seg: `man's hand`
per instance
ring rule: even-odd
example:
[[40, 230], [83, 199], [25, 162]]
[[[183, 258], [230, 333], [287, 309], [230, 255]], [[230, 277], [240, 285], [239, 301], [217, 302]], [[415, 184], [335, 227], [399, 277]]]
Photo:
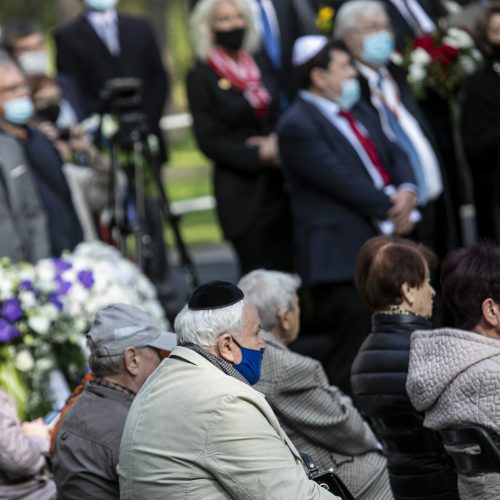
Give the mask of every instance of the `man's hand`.
[[39, 437], [45, 439], [49, 439], [49, 431], [48, 427], [41, 418], [35, 420], [30, 422], [24, 422], [21, 427], [23, 432], [26, 436], [33, 437]]
[[409, 234], [414, 229], [414, 223], [410, 221], [410, 215], [416, 204], [417, 198], [414, 192], [404, 189], [398, 189], [391, 198], [391, 202], [393, 203], [393, 207], [387, 213], [388, 217], [394, 222], [396, 234], [402, 236]]

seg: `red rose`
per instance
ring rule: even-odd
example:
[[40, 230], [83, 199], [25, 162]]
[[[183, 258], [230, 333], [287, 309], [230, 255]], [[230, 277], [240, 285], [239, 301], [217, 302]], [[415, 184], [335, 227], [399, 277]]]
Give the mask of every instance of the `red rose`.
[[431, 53], [432, 62], [436, 62], [444, 66], [450, 64], [456, 60], [459, 56], [459, 51], [452, 47], [445, 44], [435, 47]]
[[413, 49], [420, 48], [424, 49], [425, 50], [430, 53], [434, 47], [434, 43], [433, 38], [431, 34], [426, 35], [422, 36], [416, 38], [413, 43]]

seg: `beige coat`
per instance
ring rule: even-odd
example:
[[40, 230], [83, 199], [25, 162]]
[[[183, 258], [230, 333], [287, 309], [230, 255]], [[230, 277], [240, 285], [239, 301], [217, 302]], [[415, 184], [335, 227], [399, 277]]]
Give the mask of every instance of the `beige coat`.
[[298, 453], [280, 426], [276, 417], [262, 394], [236, 379], [225, 374], [197, 352], [178, 346], [150, 377], [136, 397], [129, 412], [122, 439], [118, 470], [120, 477], [121, 498], [128, 500], [184, 499], [222, 500], [226, 499], [251, 500], [329, 500], [337, 498], [307, 479]]

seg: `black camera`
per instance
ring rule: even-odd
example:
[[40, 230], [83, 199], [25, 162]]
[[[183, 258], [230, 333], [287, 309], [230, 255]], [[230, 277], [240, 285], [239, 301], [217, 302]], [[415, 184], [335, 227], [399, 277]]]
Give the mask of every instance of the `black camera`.
[[133, 113], [140, 113], [142, 102], [142, 80], [138, 78], [126, 77], [121, 78], [116, 78], [106, 81], [104, 87], [100, 93], [100, 97], [105, 109], [105, 111], [120, 117], [126, 114]]
[[65, 142], [70, 140], [71, 138], [71, 131], [69, 127], [59, 127], [57, 128], [58, 136], [58, 140], [65, 141]]

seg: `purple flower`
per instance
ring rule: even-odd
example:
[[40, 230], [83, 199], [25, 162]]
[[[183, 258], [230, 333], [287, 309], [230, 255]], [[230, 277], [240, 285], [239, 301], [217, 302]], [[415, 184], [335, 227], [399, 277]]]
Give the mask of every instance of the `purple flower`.
[[20, 336], [20, 333], [18, 329], [3, 319], [0, 319], [0, 343], [10, 342]]
[[52, 304], [60, 311], [63, 309], [63, 305], [61, 301], [59, 300], [59, 296], [57, 293], [53, 293], [48, 296], [48, 302]]
[[56, 274], [60, 274], [63, 272], [72, 268], [72, 263], [56, 258], [53, 258], [52, 261], [56, 269]]
[[94, 283], [94, 280], [93, 275], [91, 271], [80, 271], [77, 276], [80, 282], [84, 288], [88, 289], [92, 287]]
[[33, 282], [30, 280], [22, 280], [19, 285], [21, 290], [32, 290], [33, 288]]
[[72, 286], [71, 282], [66, 281], [61, 278], [60, 276], [56, 276], [55, 281], [58, 283], [59, 287], [57, 294], [62, 295], [66, 295], [71, 287]]
[[20, 306], [20, 303], [17, 298], [7, 300], [3, 303], [1, 311], [1, 315], [6, 319], [11, 322], [15, 322], [23, 317], [23, 312]]

